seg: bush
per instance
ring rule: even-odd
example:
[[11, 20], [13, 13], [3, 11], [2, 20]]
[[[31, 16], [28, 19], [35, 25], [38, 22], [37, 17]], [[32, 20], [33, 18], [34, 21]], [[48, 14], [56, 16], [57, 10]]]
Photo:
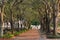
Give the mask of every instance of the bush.
[[35, 25], [39, 25], [40, 24], [39, 21], [34, 20], [30, 22], [32, 23], [30, 24]]
[[16, 31], [14, 34], [15, 36], [20, 35], [18, 34], [28, 31], [26, 29], [22, 29], [24, 30]]
[[16, 31], [14, 34], [16, 36], [21, 32]]
[[6, 34], [2, 37], [5, 38], [10, 38], [14, 36], [13, 34]]
[[28, 31], [25, 29], [23, 29], [19, 31], [14, 31], [14, 34], [13, 34], [9, 31], [5, 34], [4, 34], [3, 38], [12, 38], [14, 36], [20, 35], [18, 34]]

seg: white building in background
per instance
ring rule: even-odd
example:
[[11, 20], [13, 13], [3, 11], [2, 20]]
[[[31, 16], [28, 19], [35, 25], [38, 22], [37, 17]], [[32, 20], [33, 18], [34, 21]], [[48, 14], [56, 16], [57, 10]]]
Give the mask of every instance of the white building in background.
[[[23, 21], [19, 21], [21, 20], [17, 21], [13, 24], [14, 26], [14, 28], [18, 28], [18, 22], [19, 24], [19, 28], [21, 28], [21, 24], [22, 24], [22, 28], [24, 28]], [[11, 29], [11, 25], [9, 21], [7, 26], [7, 23], [5, 21], [3, 28], [5, 29], [6, 28]]]
[[31, 28], [34, 29], [40, 29], [41, 26], [39, 25], [31, 25]]
[[7, 23], [5, 22], [3, 27], [6, 28], [11, 29], [11, 25], [9, 21], [7, 26]]
[[21, 24], [22, 24], [22, 28], [24, 28], [23, 21], [19, 20], [18, 22], [19, 24], [20, 29], [21, 28]]

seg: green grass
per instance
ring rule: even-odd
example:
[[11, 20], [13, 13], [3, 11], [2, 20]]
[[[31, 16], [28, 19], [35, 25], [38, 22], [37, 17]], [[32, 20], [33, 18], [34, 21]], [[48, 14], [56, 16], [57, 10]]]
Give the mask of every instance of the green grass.
[[23, 30], [17, 31], [13, 34], [16, 36], [22, 33], [28, 31], [24, 29]]
[[6, 34], [2, 37], [5, 38], [10, 38], [14, 36], [13, 34]]
[[60, 27], [60, 24], [58, 24], [58, 27]]
[[47, 38], [51, 39], [60, 38], [60, 35], [47, 35]]
[[14, 31], [14, 34], [10, 33], [12, 32], [8, 32], [2, 36], [4, 37], [2, 38], [13, 38], [11, 37], [16, 36], [22, 33], [28, 31], [25, 29], [23, 29], [19, 31]]

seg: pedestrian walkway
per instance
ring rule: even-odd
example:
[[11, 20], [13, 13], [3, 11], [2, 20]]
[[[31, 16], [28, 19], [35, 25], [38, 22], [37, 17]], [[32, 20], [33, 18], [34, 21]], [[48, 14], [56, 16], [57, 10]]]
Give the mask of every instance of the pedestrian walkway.
[[13, 39], [16, 40], [39, 40], [40, 36], [40, 35], [37, 29], [32, 29], [34, 30], [30, 30], [26, 32], [21, 34], [15, 38]]
[[41, 34], [40, 30], [36, 29], [31, 29], [33, 30], [29, 30], [21, 34], [20, 34], [17, 36], [13, 38], [7, 39], [0, 39], [1, 40], [60, 40], [60, 39], [47, 39], [46, 36], [47, 35]]

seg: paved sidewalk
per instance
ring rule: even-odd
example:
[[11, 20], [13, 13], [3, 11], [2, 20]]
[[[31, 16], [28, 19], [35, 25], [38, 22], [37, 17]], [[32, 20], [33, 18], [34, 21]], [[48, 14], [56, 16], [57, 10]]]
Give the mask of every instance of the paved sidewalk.
[[21, 34], [15, 38], [13, 39], [16, 40], [39, 40], [40, 36], [38, 30], [34, 29], [32, 30], [30, 30], [26, 32]]
[[30, 30], [29, 30], [24, 33], [21, 34], [13, 38], [7, 39], [0, 39], [0, 40], [60, 40], [60, 39], [47, 39], [46, 36], [47, 35], [40, 35], [42, 34], [38, 31], [40, 30], [34, 29]]
[[5, 38], [0, 38], [0, 40], [40, 40], [40, 35], [38, 30], [36, 29], [31, 29], [33, 30], [29, 30], [13, 38], [8, 39], [10, 38], [7, 39]]

